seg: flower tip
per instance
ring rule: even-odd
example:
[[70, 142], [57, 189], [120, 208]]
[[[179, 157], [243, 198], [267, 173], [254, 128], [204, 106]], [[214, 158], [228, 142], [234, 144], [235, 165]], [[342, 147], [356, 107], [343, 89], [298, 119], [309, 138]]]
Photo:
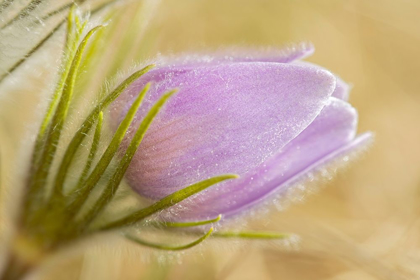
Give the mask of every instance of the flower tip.
[[211, 227], [205, 236], [207, 237], [214, 231], [214, 227]]
[[225, 180], [236, 179], [240, 178], [240, 176], [236, 174], [223, 174], [225, 175], [215, 176], [224, 181]]
[[298, 47], [301, 49], [306, 51], [306, 56], [308, 56], [312, 55], [315, 51], [315, 47], [313, 43], [309, 41], [304, 41], [300, 43], [299, 42]]
[[100, 25], [94, 26], [96, 27], [91, 30], [94, 30], [95, 32], [101, 29], [106, 27], [108, 25], [106, 24], [102, 24]]
[[328, 92], [331, 97], [333, 93], [337, 86], [337, 77], [331, 72], [325, 69], [321, 69], [319, 68], [317, 69], [316, 70], [316, 75], [317, 75], [324, 86], [324, 89], [328, 91]]
[[169, 91], [165, 94], [165, 97], [169, 98], [173, 96], [171, 95], [173, 95], [179, 91], [179, 88], [175, 88]]
[[376, 136], [375, 132], [369, 131], [364, 133], [360, 135], [359, 136], [360, 142], [362, 142], [364, 147], [367, 148], [371, 146], [374, 143]]
[[215, 220], [214, 222], [217, 222], [221, 220], [222, 218], [222, 214], [219, 214]]
[[152, 83], [152, 82], [149, 82], [144, 86], [143, 91], [147, 92], [150, 88]]

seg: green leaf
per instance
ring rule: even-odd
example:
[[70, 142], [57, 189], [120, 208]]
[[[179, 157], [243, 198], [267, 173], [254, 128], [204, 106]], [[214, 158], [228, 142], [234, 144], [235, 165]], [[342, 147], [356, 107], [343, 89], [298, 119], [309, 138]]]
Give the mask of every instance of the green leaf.
[[75, 134], [68, 146], [59, 167], [54, 185], [53, 196], [54, 197], [58, 198], [63, 196], [63, 185], [71, 164], [78, 149], [98, 117], [99, 112], [103, 111], [106, 107], [110, 105], [117, 97], [135, 81], [155, 66], [153, 65], [149, 65], [134, 73], [120, 84], [119, 86], [102, 100], [101, 100], [91, 112], [82, 124], [78, 131]]
[[142, 90], [131, 106], [125, 117], [119, 126], [106, 150], [93, 170], [87, 179], [85, 183], [81, 189], [77, 190], [77, 196], [75, 200], [68, 206], [68, 211], [73, 215], [77, 214], [77, 213], [81, 208], [88, 198], [90, 193], [96, 185], [99, 180], [104, 173], [111, 161], [114, 157], [121, 143], [124, 138], [126, 133], [140, 106], [146, 94], [150, 87], [150, 83], [148, 83]]
[[222, 216], [221, 214], [216, 217], [216, 218], [208, 220], [193, 222], [151, 222], [147, 224], [149, 225], [159, 227], [179, 228], [188, 227], [193, 227], [215, 223], [221, 220]]
[[29, 194], [25, 204], [25, 211], [29, 210], [34, 201], [42, 202], [42, 196], [35, 198], [35, 196], [40, 194], [45, 187], [47, 182], [47, 178], [56, 152], [58, 143], [67, 115], [72, 95], [74, 91], [74, 87], [79, 68], [83, 55], [84, 50], [91, 36], [103, 26], [97, 26], [88, 32], [80, 44], [75, 55], [58, 103], [47, 132], [45, 140], [44, 148], [40, 156], [39, 165], [34, 174], [34, 176], [30, 184]]
[[178, 251], [188, 249], [193, 247], [199, 244], [205, 240], [212, 234], [213, 230], [213, 228], [209, 228], [211, 229], [204, 235], [198, 239], [190, 243], [183, 245], [175, 245], [177, 246], [171, 245], [165, 245], [153, 243], [143, 240], [137, 237], [135, 237], [131, 235], [125, 235], [126, 238], [138, 244], [156, 249], [171, 251]]
[[45, 142], [46, 132], [50, 125], [53, 115], [58, 103], [62, 93], [69, 73], [73, 62], [73, 59], [77, 50], [78, 39], [72, 37], [75, 37], [75, 33], [81, 34], [83, 30], [79, 29], [74, 31], [72, 23], [74, 22], [75, 14], [75, 6], [72, 6], [68, 18], [67, 33], [66, 46], [66, 50], [63, 55], [63, 61], [62, 65], [64, 66], [60, 75], [59, 81], [57, 85], [46, 113], [40, 127], [35, 143], [35, 147], [33, 151], [32, 160], [31, 164], [33, 169], [37, 163], [41, 154]]
[[238, 178], [238, 176], [233, 174], [228, 174], [210, 178], [191, 185], [184, 188], [167, 196], [146, 208], [142, 209], [131, 214], [119, 220], [110, 223], [101, 227], [100, 230], [108, 230], [122, 227], [127, 226], [142, 220], [156, 213], [172, 206], [186, 199], [191, 196], [200, 192], [210, 187], [211, 186], [226, 180]]
[[291, 234], [282, 233], [270, 232], [248, 231], [237, 231], [239, 232], [231, 231], [222, 232], [224, 231], [220, 232], [216, 232], [212, 235], [215, 237], [224, 238], [231, 238], [252, 239], [264, 239], [262, 240], [271, 239], [286, 239], [291, 237]]
[[82, 187], [83, 184], [89, 172], [94, 158], [96, 154], [98, 148], [101, 135], [102, 126], [103, 120], [103, 112], [101, 111], [99, 115], [97, 124], [93, 138], [91, 148], [84, 168], [79, 179], [76, 187], [74, 188], [77, 190]]
[[153, 106], [144, 118], [141, 123], [130, 143], [126, 151], [124, 156], [121, 160], [112, 177], [109, 181], [107, 186], [100, 197], [87, 214], [83, 217], [82, 227], [87, 226], [105, 207], [108, 203], [112, 199], [116, 192], [124, 175], [148, 129], [154, 119], [164, 105], [177, 90], [172, 90], [161, 97]]

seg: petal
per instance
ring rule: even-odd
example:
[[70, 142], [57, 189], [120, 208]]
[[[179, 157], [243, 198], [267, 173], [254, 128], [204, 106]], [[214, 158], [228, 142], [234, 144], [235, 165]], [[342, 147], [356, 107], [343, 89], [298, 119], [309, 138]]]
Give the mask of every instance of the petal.
[[332, 96], [340, 99], [346, 101], [349, 99], [349, 95], [351, 88], [351, 86], [346, 83], [340, 78], [337, 75], [336, 79], [337, 79], [336, 83], [336, 87], [334, 91]]
[[327, 71], [295, 65], [274, 63], [233, 63], [199, 68], [189, 71], [180, 71], [168, 68], [150, 72], [142, 78], [122, 97], [124, 109], [118, 119], [121, 120], [133, 98], [146, 82], [155, 81], [144, 105], [139, 110], [137, 122], [146, 114], [150, 107], [163, 92], [176, 87], [180, 88], [179, 93], [170, 100], [163, 112], [159, 114], [147, 133], [127, 173], [127, 178], [131, 186], [143, 196], [154, 198], [161, 198], [187, 185], [207, 178], [225, 173], [244, 174], [264, 162], [293, 139], [313, 121], [328, 101], [335, 87], [335, 78]]
[[[336, 87], [332, 95], [332, 96], [340, 99], [346, 101], [348, 100], [350, 91], [351, 90], [351, 86], [344, 82], [341, 78], [336, 75], [335, 75], [337, 80], [336, 81]], [[326, 70], [325, 68], [315, 64], [309, 62], [303, 61], [294, 61], [293, 64], [306, 66], [309, 67], [313, 67], [317, 69], [321, 69]]]
[[354, 140], [357, 123], [357, 113], [349, 104], [335, 98], [331, 98], [331, 103], [325, 107], [311, 125], [273, 157], [263, 164], [236, 181], [227, 182], [209, 189], [206, 193], [199, 194], [183, 206], [183, 211], [178, 211], [175, 219], [180, 220], [200, 219], [214, 217], [220, 214], [230, 216], [259, 203], [273, 193], [283, 192], [287, 190], [294, 184], [302, 180], [310, 173], [323, 168], [331, 162], [348, 154], [366, 144], [371, 137], [369, 133]]

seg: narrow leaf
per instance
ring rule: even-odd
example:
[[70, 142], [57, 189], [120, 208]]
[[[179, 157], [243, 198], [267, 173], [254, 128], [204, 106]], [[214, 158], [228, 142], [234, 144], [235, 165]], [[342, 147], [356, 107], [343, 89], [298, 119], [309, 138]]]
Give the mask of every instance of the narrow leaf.
[[252, 239], [286, 239], [291, 237], [291, 234], [282, 233], [270, 232], [248, 231], [244, 231], [232, 232], [226, 231], [228, 232], [216, 232], [212, 235], [215, 237], [224, 238], [231, 238]]
[[156, 249], [171, 251], [178, 251], [188, 249], [193, 247], [199, 244], [205, 240], [212, 234], [213, 230], [213, 228], [209, 228], [211, 229], [204, 235], [200, 238], [190, 243], [183, 245], [173, 246], [175, 245], [164, 245], [160, 244], [152, 243], [130, 235], [126, 235], [125, 237], [130, 240], [138, 244]]
[[112, 92], [96, 105], [96, 106], [91, 112], [82, 124], [78, 131], [75, 134], [68, 146], [59, 167], [54, 185], [54, 196], [63, 196], [63, 185], [68, 172], [69, 168], [78, 149], [98, 117], [99, 112], [106, 108], [110, 104], [130, 85], [136, 80], [144, 74], [154, 67], [154, 65], [149, 65], [138, 71], [134, 73], [128, 78], [124, 81]]
[[130, 126], [132, 121], [134, 118], [146, 94], [150, 87], [150, 83], [148, 83], [142, 90], [130, 108], [125, 117], [119, 126], [106, 150], [102, 156], [92, 172], [87, 179], [82, 189], [78, 190], [78, 194], [76, 198], [70, 205], [67, 210], [73, 215], [77, 213], [88, 198], [90, 193], [105, 171], [118, 150], [121, 143], [124, 138], [126, 132]]
[[[141, 123], [130, 143], [126, 151], [124, 156], [121, 160], [107, 186], [98, 200], [91, 209], [85, 216], [82, 223], [85, 227], [99, 214], [113, 197], [117, 190], [123, 177], [143, 138], [152, 122], [164, 105], [177, 90], [173, 90], [163, 95], [153, 106], [144, 118]], [[116, 133], [118, 133], [118, 129]]]
[[[50, 125], [53, 114], [58, 102], [62, 92], [72, 65], [73, 59], [75, 54], [77, 50], [77, 46], [78, 40], [72, 40], [74, 33], [72, 23], [74, 21], [75, 11], [75, 6], [73, 6], [69, 14], [68, 18], [66, 46], [66, 50], [63, 54], [64, 67], [60, 75], [59, 81], [57, 85], [46, 113], [40, 127], [35, 144], [34, 150], [32, 157], [32, 169], [36, 163], [39, 159], [40, 155], [42, 151], [42, 147], [45, 141], [45, 134], [47, 130]], [[83, 30], [76, 30], [75, 32], [80, 34]]]
[[96, 129], [94, 134], [90, 151], [84, 168], [78, 181], [78, 183], [75, 189], [81, 188], [91, 167], [94, 158], [96, 154], [98, 148], [101, 135], [102, 126], [103, 120], [103, 112], [101, 111], [99, 115], [97, 124]]
[[[40, 193], [43, 188], [45, 188], [49, 171], [54, 158], [61, 132], [65, 122], [72, 95], [73, 95], [74, 87], [80, 64], [82, 59], [84, 50], [90, 38], [96, 31], [103, 26], [98, 26], [89, 31], [80, 44], [74, 58], [59, 101], [47, 133], [45, 142], [45, 146], [40, 157], [39, 166], [36, 171], [30, 186], [28, 198], [26, 201], [26, 210], [28, 210], [31, 204], [34, 202], [34, 195]], [[39, 202], [39, 198], [35, 200]]]
[[200, 192], [210, 187], [211, 186], [226, 180], [238, 178], [238, 175], [228, 174], [210, 178], [191, 185], [184, 188], [167, 196], [153, 204], [145, 208], [135, 212], [119, 220], [110, 223], [102, 227], [101, 226], [101, 230], [107, 230], [127, 226], [131, 224], [135, 223], [158, 212], [170, 207], [186, 199], [191, 196]]
[[193, 227], [215, 223], [221, 220], [222, 216], [223, 215], [219, 215], [216, 218], [208, 220], [193, 222], [153, 222], [149, 223], [149, 225], [157, 227], [163, 227], [178, 228], [189, 227]]

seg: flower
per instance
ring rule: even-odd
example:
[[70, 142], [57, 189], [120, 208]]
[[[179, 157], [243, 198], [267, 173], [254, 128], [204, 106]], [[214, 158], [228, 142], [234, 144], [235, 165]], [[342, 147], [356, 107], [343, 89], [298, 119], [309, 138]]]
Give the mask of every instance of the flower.
[[191, 220], [213, 218], [220, 214], [231, 216], [259, 203], [275, 192], [283, 192], [315, 171], [367, 144], [373, 136], [369, 132], [356, 137], [357, 123], [357, 111], [347, 102], [349, 86], [325, 69], [299, 60], [313, 52], [312, 46], [305, 45], [285, 51], [260, 55], [214, 56], [192, 56], [177, 59], [173, 62], [165, 62], [136, 81], [113, 105], [112, 112], [114, 128], [122, 119], [138, 93], [149, 81], [153, 83], [144, 104], [137, 113], [135, 123], [141, 121], [152, 105], [163, 93], [172, 88], [178, 88], [179, 92], [168, 103], [164, 111], [159, 114], [149, 129], [126, 174], [129, 185], [142, 196], [153, 199], [160, 199], [192, 183], [223, 173], [234, 173], [240, 175], [240, 179], [221, 183], [189, 199], [183, 210], [177, 213], [176, 220]]

